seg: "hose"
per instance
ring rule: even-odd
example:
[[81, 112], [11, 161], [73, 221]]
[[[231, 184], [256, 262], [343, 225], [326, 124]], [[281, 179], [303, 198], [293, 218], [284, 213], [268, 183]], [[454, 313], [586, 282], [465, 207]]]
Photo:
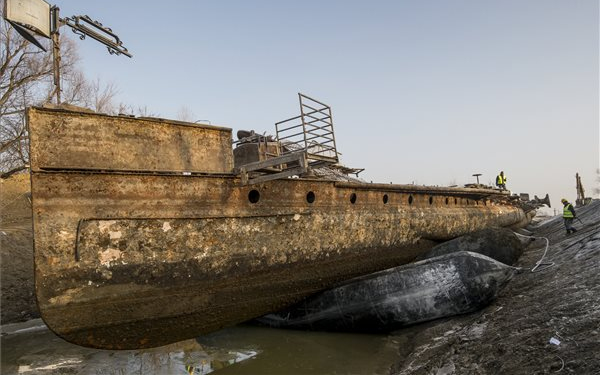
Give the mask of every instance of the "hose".
[[542, 256], [539, 260], [531, 270], [531, 272], [538, 272], [554, 266], [556, 264], [553, 262], [549, 262], [543, 263], [543, 261], [547, 253], [549, 246], [549, 242], [548, 238], [544, 237], [528, 236], [522, 235], [518, 233], [514, 232], [515, 235], [525, 238], [535, 239], [537, 238], [546, 240], [546, 244], [544, 252]]

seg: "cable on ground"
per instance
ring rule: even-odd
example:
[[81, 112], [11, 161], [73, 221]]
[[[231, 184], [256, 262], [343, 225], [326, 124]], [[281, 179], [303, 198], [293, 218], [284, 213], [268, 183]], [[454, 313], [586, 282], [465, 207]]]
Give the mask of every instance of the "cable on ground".
[[544, 252], [541, 258], [540, 259], [531, 270], [531, 272], [538, 272], [554, 266], [556, 264], [553, 262], [546, 262], [544, 263], [543, 261], [546, 256], [549, 246], [549, 242], [548, 238], [545, 237], [529, 236], [524, 235], [514, 232], [515, 235], [526, 238], [534, 239], [538, 238], [540, 239], [544, 239], [546, 242], [546, 244]]

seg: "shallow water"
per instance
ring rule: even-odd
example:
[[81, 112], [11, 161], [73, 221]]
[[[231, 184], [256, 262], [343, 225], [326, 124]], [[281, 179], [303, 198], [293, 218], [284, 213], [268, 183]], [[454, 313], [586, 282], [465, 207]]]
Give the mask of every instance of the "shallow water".
[[397, 336], [380, 335], [294, 331], [244, 325], [229, 328], [201, 337], [154, 349], [123, 351], [96, 350], [73, 345], [63, 340], [48, 330], [40, 319], [2, 327], [1, 348], [1, 374], [91, 374], [95, 375], [122, 374], [336, 374], [386, 374], [393, 363], [398, 360], [401, 345]]

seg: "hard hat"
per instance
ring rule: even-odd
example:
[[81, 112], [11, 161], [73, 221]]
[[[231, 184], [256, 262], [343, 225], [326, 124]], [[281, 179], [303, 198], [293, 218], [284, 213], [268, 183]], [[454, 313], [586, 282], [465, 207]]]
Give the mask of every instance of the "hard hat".
[[567, 199], [563, 198], [561, 200], [562, 203], [568, 202]]

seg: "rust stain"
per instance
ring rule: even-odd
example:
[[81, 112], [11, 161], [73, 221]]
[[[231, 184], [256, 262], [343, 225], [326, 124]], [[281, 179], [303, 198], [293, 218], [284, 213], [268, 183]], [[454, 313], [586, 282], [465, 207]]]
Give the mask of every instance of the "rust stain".
[[[510, 202], [504, 193], [456, 188], [426, 188], [407, 185], [367, 184], [305, 179], [287, 179], [243, 187], [232, 172], [231, 129], [147, 120], [31, 109], [28, 120], [30, 125], [37, 299], [43, 319], [51, 329], [75, 344], [100, 348], [136, 348], [162, 345], [196, 336], [288, 306], [302, 298], [348, 278], [406, 263], [438, 242], [490, 226], [510, 226], [528, 219], [522, 210]], [[259, 201], [248, 199], [252, 189], [259, 193]], [[314, 203], [306, 201], [308, 191], [315, 195]], [[182, 170], [194, 172], [183, 176]]]

